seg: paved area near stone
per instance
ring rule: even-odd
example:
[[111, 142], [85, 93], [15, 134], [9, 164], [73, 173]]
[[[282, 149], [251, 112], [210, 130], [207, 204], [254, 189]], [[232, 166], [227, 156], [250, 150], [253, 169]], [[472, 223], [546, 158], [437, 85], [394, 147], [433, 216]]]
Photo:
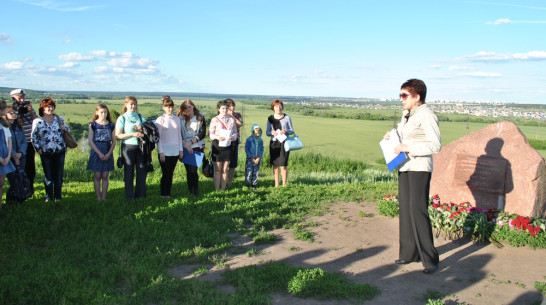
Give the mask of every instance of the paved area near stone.
[[[242, 236], [234, 236], [234, 244], [261, 251], [260, 255], [248, 257], [244, 254], [230, 255], [227, 264], [233, 269], [254, 264], [258, 265], [272, 261], [283, 261], [295, 266], [308, 267], [319, 267], [328, 272], [342, 272], [352, 281], [359, 283], [367, 283], [377, 286], [382, 293], [364, 304], [427, 304], [425, 296], [437, 293], [448, 296], [443, 300], [447, 304], [508, 304], [515, 305], [540, 303], [543, 299], [541, 295], [534, 287], [535, 281], [546, 282], [546, 250], [542, 249], [533, 250], [527, 247], [515, 248], [508, 245], [501, 249], [491, 244], [485, 245], [475, 244], [467, 240], [452, 242], [441, 237], [435, 239], [435, 244], [440, 254], [440, 270], [431, 276], [422, 273], [423, 266], [419, 263], [404, 265], [395, 265], [394, 260], [398, 258], [398, 219], [380, 216], [375, 209], [375, 203], [345, 203], [341, 202], [332, 206], [329, 213], [320, 217], [312, 217], [308, 220], [316, 222], [319, 226], [307, 228], [316, 233], [315, 241], [311, 243], [294, 239], [290, 231], [279, 229], [271, 232], [280, 237], [280, 241], [270, 245], [254, 245], [250, 238]], [[303, 299], [281, 294], [273, 294], [271, 304], [293, 304], [297, 305], [318, 304], [326, 305], [341, 304], [353, 304], [348, 301], [319, 301], [311, 298]], [[183, 265], [172, 268], [171, 273], [181, 278], [191, 278], [195, 265]], [[210, 267], [211, 270], [197, 279], [213, 281], [221, 278], [223, 270]], [[228, 286], [216, 287], [226, 293], [233, 292], [235, 288]], [[364, 214], [374, 214], [369, 217], [363, 217]]]

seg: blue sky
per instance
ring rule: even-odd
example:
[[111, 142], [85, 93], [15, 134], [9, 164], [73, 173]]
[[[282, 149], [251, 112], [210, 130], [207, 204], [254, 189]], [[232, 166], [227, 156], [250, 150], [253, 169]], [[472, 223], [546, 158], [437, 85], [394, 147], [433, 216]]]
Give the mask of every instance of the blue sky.
[[211, 93], [359, 97], [397, 97], [401, 83], [410, 78], [421, 78], [427, 83], [430, 98], [502, 101], [526, 103], [546, 103], [546, 1], [348, 1], [342, 0], [286, 1], [232, 0], [228, 1], [54, 0], [3, 0], [0, 5], [0, 86], [47, 90], [118, 91], [196, 92]]

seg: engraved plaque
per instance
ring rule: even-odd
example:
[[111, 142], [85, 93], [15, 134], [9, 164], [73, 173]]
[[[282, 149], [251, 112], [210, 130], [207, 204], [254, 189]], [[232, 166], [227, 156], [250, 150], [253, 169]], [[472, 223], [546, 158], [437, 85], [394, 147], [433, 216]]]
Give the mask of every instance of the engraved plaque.
[[501, 195], [505, 195], [505, 185], [507, 161], [504, 159], [494, 158], [483, 155], [478, 157], [464, 154], [458, 154], [457, 157], [453, 185], [457, 187], [467, 187], [474, 191], [482, 192]]

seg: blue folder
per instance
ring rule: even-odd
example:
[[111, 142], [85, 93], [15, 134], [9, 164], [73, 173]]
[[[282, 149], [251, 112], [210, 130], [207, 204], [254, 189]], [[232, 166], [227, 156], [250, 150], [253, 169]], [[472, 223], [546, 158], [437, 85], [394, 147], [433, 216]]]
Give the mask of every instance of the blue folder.
[[197, 167], [201, 167], [204, 156], [204, 154], [205, 153], [194, 150], [192, 154], [190, 154], [188, 150], [185, 149], [187, 148], [183, 148], [183, 157], [180, 161], [180, 162]]
[[393, 171], [393, 170], [398, 168], [401, 165], [406, 162], [408, 158], [406, 154], [402, 152], [402, 153], [399, 154], [393, 159], [389, 162], [387, 164], [389, 171]]

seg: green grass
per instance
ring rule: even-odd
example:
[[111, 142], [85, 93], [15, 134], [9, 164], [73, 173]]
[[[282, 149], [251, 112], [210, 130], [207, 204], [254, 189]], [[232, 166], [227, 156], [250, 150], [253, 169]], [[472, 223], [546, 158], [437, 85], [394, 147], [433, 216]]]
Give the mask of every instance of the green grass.
[[254, 299], [241, 304], [264, 304], [264, 299], [267, 299], [267, 294], [274, 292], [288, 293], [300, 297], [312, 297], [319, 300], [332, 299], [340, 300], [345, 299], [361, 302], [371, 299], [381, 292], [377, 287], [366, 284], [355, 284], [350, 282], [342, 274], [333, 274], [325, 272], [319, 268], [301, 268], [293, 267], [283, 263], [269, 263], [260, 267], [254, 266], [244, 267], [237, 270], [226, 271], [226, 282], [235, 286], [240, 291]]
[[[7, 203], [0, 213], [0, 304], [166, 304], [175, 301], [180, 304], [266, 304], [270, 302], [267, 291], [283, 291], [301, 296], [328, 286], [318, 298], [362, 300], [372, 298], [377, 292], [373, 286], [354, 285], [339, 275], [328, 274], [318, 269], [303, 269], [275, 264], [230, 270], [226, 254], [235, 250], [230, 235], [235, 232], [253, 237], [256, 242], [275, 243], [276, 236], [267, 231], [277, 228], [290, 228], [295, 236], [312, 242], [313, 234], [308, 229], [307, 217], [324, 214], [330, 204], [340, 201], [375, 201], [384, 195], [396, 192], [396, 176], [385, 171], [385, 166], [376, 162], [382, 158], [377, 142], [391, 126], [392, 122], [314, 118], [293, 114], [294, 128], [304, 141], [305, 149], [291, 154], [289, 170], [289, 187], [273, 189], [272, 169], [262, 164], [258, 192], [253, 192], [244, 187], [243, 166], [239, 166], [233, 188], [225, 192], [214, 192], [213, 180], [200, 176], [200, 198], [188, 196], [184, 166], [177, 165], [171, 200], [159, 198], [160, 168], [154, 156], [155, 171], [147, 179], [147, 198], [125, 201], [121, 170], [117, 169], [111, 174], [108, 201], [95, 202], [91, 172], [85, 171], [88, 155], [83, 141], [78, 149], [67, 152], [62, 202], [44, 203], [43, 174], [37, 157], [36, 195], [22, 204]], [[236, 286], [236, 293], [227, 295], [215, 289], [214, 284], [198, 280], [180, 280], [169, 273], [170, 268], [182, 264], [196, 264], [203, 266], [211, 263], [228, 271], [224, 280]], [[56, 112], [73, 125], [86, 127], [99, 100], [92, 103], [59, 104]], [[238, 104], [237, 110], [245, 114], [245, 126], [242, 130], [243, 138], [249, 135], [246, 126], [259, 122], [265, 130], [265, 120], [272, 111], [253, 105]], [[452, 123], [441, 123], [444, 144], [482, 126], [475, 124]], [[159, 100], [139, 99], [139, 109], [147, 118], [161, 115]], [[215, 114], [215, 100], [197, 100], [193, 100], [209, 119]], [[121, 111], [122, 100], [108, 101], [111, 110]], [[538, 140], [544, 140], [535, 127], [526, 132], [537, 133]], [[192, 272], [199, 274], [207, 271], [207, 267], [200, 267]], [[268, 139], [264, 136], [266, 151], [267, 158]], [[290, 281], [292, 291], [286, 290]], [[245, 156], [241, 151], [240, 164]]]
[[[328, 157], [367, 163], [369, 167], [384, 169], [385, 165], [383, 161], [382, 154], [378, 144], [384, 135], [393, 125], [392, 120], [378, 121], [314, 117], [295, 112], [286, 111], [292, 118], [296, 133], [300, 136], [304, 144], [304, 151]], [[87, 123], [92, 120], [96, 105], [102, 101], [82, 100], [75, 104], [59, 104], [55, 112], [63, 116], [75, 131], [76, 138], [87, 135]], [[249, 127], [256, 123], [260, 124], [264, 132], [264, 144], [267, 152], [269, 140], [265, 133], [267, 118], [273, 112], [267, 107], [237, 101], [236, 111], [241, 112], [244, 117], [245, 126], [241, 128], [241, 136], [243, 140], [250, 135]], [[488, 124], [482, 123], [450, 122], [440, 122], [440, 127], [443, 146], [471, 132], [479, 130]], [[530, 126], [518, 126], [521, 130], [539, 149], [539, 153], [546, 158], [546, 149], [542, 149], [546, 140], [546, 127]], [[149, 118], [154, 118], [162, 114], [159, 99], [140, 98], [139, 99], [139, 112]], [[216, 99], [192, 99], [208, 120], [216, 115]], [[109, 100], [104, 102], [108, 105], [111, 112], [121, 112], [123, 100]], [[392, 110], [376, 110], [379, 115], [394, 114]], [[182, 99], [175, 100], [175, 104], [179, 105]], [[350, 109], [344, 109], [343, 112], [350, 112]], [[397, 111], [398, 116], [401, 111]]]
[[[147, 177], [147, 198], [125, 201], [121, 170], [117, 169], [112, 173], [107, 201], [96, 202], [92, 184], [92, 173], [84, 169], [89, 153], [72, 150], [66, 156], [65, 177], [62, 201], [45, 203], [41, 167], [39, 161], [35, 196], [22, 204], [7, 203], [0, 212], [0, 263], [2, 270], [0, 277], [0, 304], [131, 304], [160, 303], [174, 298], [181, 304], [242, 304], [235, 300], [245, 299], [241, 290], [229, 297], [215, 290], [213, 285], [194, 280], [179, 280], [168, 272], [174, 266], [182, 264], [216, 265], [220, 268], [230, 267], [225, 255], [234, 247], [230, 235], [234, 232], [275, 242], [268, 230], [275, 228], [314, 225], [307, 222], [306, 216], [323, 214], [329, 205], [338, 201], [372, 201], [386, 193], [391, 193], [396, 189], [395, 177], [388, 173], [368, 169], [351, 173], [351, 167], [344, 167], [343, 161], [332, 159], [330, 166], [317, 168], [312, 173], [297, 165], [289, 169], [289, 188], [273, 188], [272, 170], [265, 165], [261, 171], [259, 192], [254, 192], [244, 187], [243, 168], [239, 167], [233, 188], [225, 192], [215, 192], [211, 179], [200, 176], [201, 197], [195, 198], [188, 195], [183, 166], [177, 166], [173, 188], [173, 200], [159, 198], [159, 167]], [[310, 162], [317, 155], [308, 155], [303, 151], [293, 155], [294, 164]], [[265, 301], [251, 304], [267, 304], [266, 297], [256, 295], [252, 296]], [[355, 161], [354, 166], [365, 168], [364, 164]], [[308, 184], [310, 175], [318, 180]], [[193, 271], [198, 273], [205, 272], [205, 267]]]

